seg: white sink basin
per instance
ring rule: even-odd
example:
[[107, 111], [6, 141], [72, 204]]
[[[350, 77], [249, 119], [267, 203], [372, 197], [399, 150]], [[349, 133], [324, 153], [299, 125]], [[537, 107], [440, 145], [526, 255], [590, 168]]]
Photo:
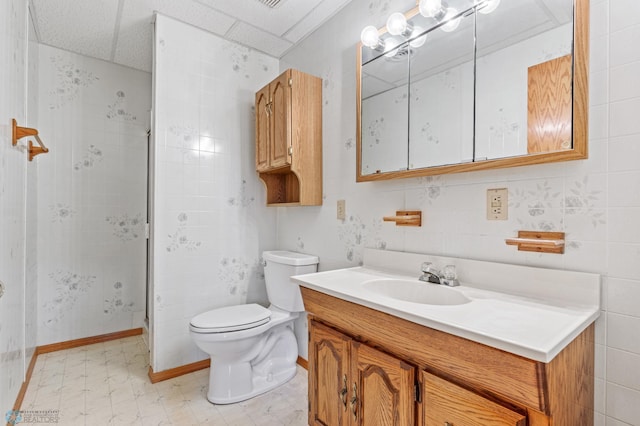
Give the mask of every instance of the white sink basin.
[[363, 283], [363, 287], [369, 291], [394, 299], [414, 303], [434, 305], [457, 305], [469, 303], [471, 300], [459, 292], [451, 288], [441, 285], [414, 280], [394, 279], [377, 279]]

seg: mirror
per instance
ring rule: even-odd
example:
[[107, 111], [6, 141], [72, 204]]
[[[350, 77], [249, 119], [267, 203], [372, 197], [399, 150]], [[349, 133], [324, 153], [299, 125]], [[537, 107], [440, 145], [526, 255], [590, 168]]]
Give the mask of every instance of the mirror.
[[[588, 0], [505, 0], [499, 1], [451, 0], [442, 6], [456, 8], [456, 13], [442, 19], [420, 15], [418, 6], [405, 14], [411, 33], [391, 36], [386, 27], [378, 31], [378, 50], [359, 44], [357, 62], [357, 181], [364, 181], [421, 176], [587, 158], [587, 102]], [[497, 7], [488, 14], [491, 3], [497, 3]]]

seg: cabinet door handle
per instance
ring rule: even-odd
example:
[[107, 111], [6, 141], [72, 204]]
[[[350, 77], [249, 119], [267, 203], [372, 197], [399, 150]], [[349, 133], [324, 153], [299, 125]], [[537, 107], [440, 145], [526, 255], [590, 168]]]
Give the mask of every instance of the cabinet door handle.
[[266, 115], [269, 116], [271, 115], [271, 104], [270, 102], [264, 105], [266, 106], [264, 107]]
[[355, 382], [354, 381], [353, 388], [353, 396], [350, 402], [354, 421], [357, 421], [357, 401], [358, 403], [357, 394], [357, 386]]
[[343, 388], [339, 391], [339, 395], [345, 411], [347, 410], [347, 395], [348, 391], [347, 386], [347, 377], [345, 374], [343, 377]]

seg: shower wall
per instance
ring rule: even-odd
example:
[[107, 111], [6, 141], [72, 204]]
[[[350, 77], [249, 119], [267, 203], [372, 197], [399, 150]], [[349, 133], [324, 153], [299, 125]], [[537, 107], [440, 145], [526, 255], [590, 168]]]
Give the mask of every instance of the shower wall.
[[12, 136], [11, 119], [15, 118], [20, 126], [28, 125], [26, 113], [27, 56], [28, 47], [27, 22], [27, 0], [6, 0], [0, 2], [0, 94], [0, 176], [0, 280], [4, 285], [5, 293], [0, 299], [0, 408], [3, 421], [5, 414], [13, 405], [24, 378], [25, 368], [25, 347], [24, 335], [25, 331], [25, 306], [31, 302], [25, 300], [26, 224], [26, 185], [28, 169], [33, 169], [33, 164], [27, 164], [24, 139], [15, 148], [11, 142]]
[[40, 133], [51, 152], [38, 158], [38, 309], [38, 345], [64, 341], [129, 329], [142, 326], [145, 317], [147, 180], [147, 130], [149, 126], [151, 95], [151, 74], [41, 45], [39, 49], [38, 122]]
[[169, 18], [158, 15], [155, 22], [154, 61], [154, 149], [153, 233], [153, 303], [150, 329], [152, 368], [157, 372], [207, 358], [189, 338], [189, 321], [194, 315], [213, 308], [248, 302], [267, 303], [260, 257], [263, 250], [275, 248], [275, 211], [265, 207], [265, 191], [254, 170], [254, 93], [278, 74], [278, 60]]

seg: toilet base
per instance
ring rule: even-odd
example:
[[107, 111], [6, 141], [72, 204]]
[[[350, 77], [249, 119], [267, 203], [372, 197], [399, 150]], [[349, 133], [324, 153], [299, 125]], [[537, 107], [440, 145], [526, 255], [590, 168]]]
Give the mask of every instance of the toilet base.
[[254, 376], [251, 381], [252, 385], [251, 390], [247, 392], [237, 394], [224, 396], [216, 393], [215, 386], [212, 379], [213, 375], [210, 376], [209, 389], [207, 395], [207, 399], [214, 404], [230, 404], [240, 402], [258, 396], [286, 383], [296, 375], [296, 367], [295, 363], [292, 367], [282, 370], [275, 374], [271, 374], [266, 376]]

